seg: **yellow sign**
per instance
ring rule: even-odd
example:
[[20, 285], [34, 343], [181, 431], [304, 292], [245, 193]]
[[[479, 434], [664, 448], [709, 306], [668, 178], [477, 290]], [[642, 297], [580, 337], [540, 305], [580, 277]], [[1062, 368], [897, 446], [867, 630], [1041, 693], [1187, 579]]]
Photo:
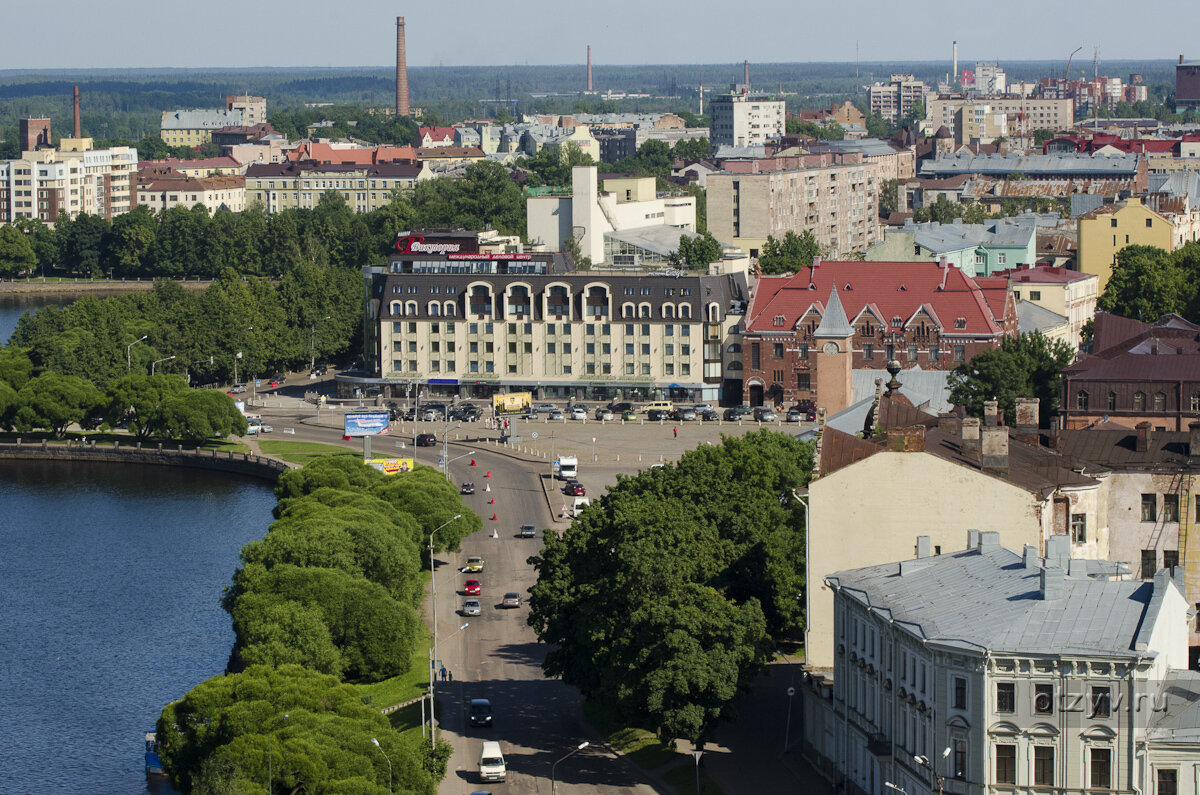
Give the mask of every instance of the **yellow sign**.
[[495, 415], [515, 415], [530, 412], [532, 405], [532, 393], [527, 392], [514, 393], [493, 395], [493, 407]]
[[388, 475], [412, 471], [414, 466], [414, 459], [410, 458], [374, 458], [372, 459], [367, 459], [363, 462], [377, 469]]

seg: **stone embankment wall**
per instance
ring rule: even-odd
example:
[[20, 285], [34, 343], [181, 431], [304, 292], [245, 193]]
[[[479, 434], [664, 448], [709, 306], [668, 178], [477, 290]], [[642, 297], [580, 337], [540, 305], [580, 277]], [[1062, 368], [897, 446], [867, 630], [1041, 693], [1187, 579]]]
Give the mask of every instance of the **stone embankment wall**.
[[290, 464], [274, 459], [248, 453], [220, 452], [213, 450], [192, 450], [176, 445], [125, 443], [115, 442], [111, 445], [83, 444], [49, 444], [45, 442], [0, 443], [0, 460], [26, 460], [75, 461], [176, 466], [214, 470], [255, 477], [274, 482], [282, 472], [292, 468]]

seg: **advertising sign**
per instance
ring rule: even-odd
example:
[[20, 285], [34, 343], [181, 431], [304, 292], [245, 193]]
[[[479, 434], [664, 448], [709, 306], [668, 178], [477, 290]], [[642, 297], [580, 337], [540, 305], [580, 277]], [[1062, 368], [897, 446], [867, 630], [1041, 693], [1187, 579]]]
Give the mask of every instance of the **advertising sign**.
[[500, 416], [524, 414], [530, 411], [532, 404], [532, 394], [528, 392], [518, 392], [520, 393], [497, 394], [493, 396], [493, 409], [495, 414]]
[[357, 437], [379, 435], [387, 435], [389, 431], [389, 416], [387, 412], [362, 412], [360, 413], [349, 413], [345, 414], [344, 431], [344, 437]]
[[392, 475], [404, 472], [412, 472], [414, 465], [414, 459], [408, 458], [374, 458], [367, 459], [363, 462], [381, 471], [386, 475]]
[[477, 252], [477, 242], [474, 238], [466, 237], [435, 237], [428, 240], [422, 235], [416, 234], [398, 236], [395, 245], [395, 250], [401, 254], [428, 255], [472, 254]]

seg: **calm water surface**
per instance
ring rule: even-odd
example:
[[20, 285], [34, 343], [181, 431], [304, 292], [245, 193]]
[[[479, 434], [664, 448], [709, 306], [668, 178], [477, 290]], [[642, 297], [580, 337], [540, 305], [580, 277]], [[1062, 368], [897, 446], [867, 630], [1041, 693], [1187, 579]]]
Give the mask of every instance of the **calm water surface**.
[[6, 344], [11, 336], [21, 316], [25, 311], [32, 310], [47, 306], [62, 306], [72, 303], [77, 296], [25, 294], [0, 295], [0, 344]]
[[229, 618], [219, 606], [220, 593], [234, 571], [240, 546], [264, 535], [275, 500], [267, 483], [182, 468], [119, 465], [0, 462], [0, 578], [5, 594], [0, 619], [0, 793], [136, 793], [165, 791], [165, 787], [147, 784], [143, 766], [141, 732], [152, 726], [163, 706], [203, 680], [223, 671], [233, 639]]

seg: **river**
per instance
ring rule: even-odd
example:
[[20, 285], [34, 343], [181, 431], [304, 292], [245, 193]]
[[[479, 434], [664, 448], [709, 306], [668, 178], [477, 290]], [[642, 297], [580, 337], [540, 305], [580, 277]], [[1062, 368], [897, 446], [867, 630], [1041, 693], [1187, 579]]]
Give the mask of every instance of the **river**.
[[0, 579], [6, 590], [0, 617], [0, 792], [159, 793], [170, 791], [160, 782], [147, 782], [143, 765], [142, 732], [153, 725], [163, 706], [206, 678], [222, 673], [233, 641], [229, 617], [219, 606], [221, 592], [237, 566], [239, 548], [264, 534], [275, 501], [268, 483], [183, 468], [78, 463], [0, 462]]
[[50, 306], [62, 306], [72, 303], [78, 295], [48, 294], [10, 294], [0, 295], [0, 344], [7, 344], [20, 318], [25, 311]]

